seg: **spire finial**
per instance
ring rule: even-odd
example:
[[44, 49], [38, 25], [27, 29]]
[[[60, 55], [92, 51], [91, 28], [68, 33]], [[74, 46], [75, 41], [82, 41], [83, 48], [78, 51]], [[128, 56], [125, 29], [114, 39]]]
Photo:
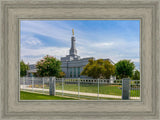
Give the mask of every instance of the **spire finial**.
[[74, 35], [74, 29], [72, 29], [72, 35]]

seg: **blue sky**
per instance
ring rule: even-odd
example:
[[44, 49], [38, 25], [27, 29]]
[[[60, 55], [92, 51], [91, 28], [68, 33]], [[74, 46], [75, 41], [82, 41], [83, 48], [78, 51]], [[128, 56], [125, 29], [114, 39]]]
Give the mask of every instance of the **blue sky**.
[[129, 59], [135, 63], [139, 70], [139, 64], [140, 30], [140, 20], [59, 20], [57, 21], [53, 20], [47, 21], [49, 20], [38, 20], [40, 21], [32, 20], [24, 20], [20, 22], [21, 26], [21, 31], [20, 29], [21, 37], [21, 58], [26, 63], [34, 64], [44, 56], [48, 54], [54, 56], [59, 59], [69, 54], [69, 50], [71, 45], [72, 27], [74, 29], [76, 40], [76, 47], [81, 58], [88, 57], [95, 57], [96, 59], [103, 58], [109, 58], [115, 63], [123, 59]]

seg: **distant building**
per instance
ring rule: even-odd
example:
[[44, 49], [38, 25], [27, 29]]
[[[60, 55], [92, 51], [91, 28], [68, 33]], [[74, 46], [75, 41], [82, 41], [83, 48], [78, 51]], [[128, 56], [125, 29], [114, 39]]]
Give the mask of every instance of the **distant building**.
[[29, 66], [29, 70], [27, 70], [27, 76], [29, 77], [33, 77], [35, 73], [36, 75], [37, 71], [36, 66], [35, 64], [30, 64]]
[[[66, 55], [66, 57], [61, 57], [61, 64], [62, 62], [61, 67], [62, 71], [64, 72], [66, 76], [64, 77], [69, 78], [84, 78], [84, 77], [86, 78], [87, 76], [80, 75], [80, 74], [83, 70], [84, 67], [88, 64], [88, 60], [91, 59], [95, 59], [94, 57], [80, 58], [81, 57], [77, 55], [77, 52], [75, 44], [76, 39], [75, 39], [74, 35], [74, 31], [72, 29], [73, 34], [71, 38], [71, 49], [70, 47], [69, 55]], [[33, 76], [37, 71], [35, 64], [31, 64], [33, 65], [29, 65], [29, 70], [27, 72], [27, 76]], [[108, 59], [104, 59], [102, 60], [107, 60], [111, 62], [113, 64], [114, 64], [112, 60]]]

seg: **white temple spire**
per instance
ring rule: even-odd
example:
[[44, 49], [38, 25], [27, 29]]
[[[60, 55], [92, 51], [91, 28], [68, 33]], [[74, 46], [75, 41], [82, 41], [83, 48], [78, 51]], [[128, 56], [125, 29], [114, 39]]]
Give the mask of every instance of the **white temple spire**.
[[72, 29], [72, 34], [73, 36], [71, 38], [71, 44], [70, 55], [73, 56], [77, 55], [77, 51], [75, 45], [75, 40], [76, 42], [74, 35], [74, 29]]

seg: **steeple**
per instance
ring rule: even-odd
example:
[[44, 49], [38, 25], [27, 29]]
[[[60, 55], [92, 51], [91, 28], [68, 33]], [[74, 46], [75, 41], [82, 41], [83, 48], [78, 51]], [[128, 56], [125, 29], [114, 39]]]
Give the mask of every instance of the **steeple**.
[[76, 42], [74, 35], [74, 29], [72, 29], [72, 31], [71, 44], [70, 55], [73, 56], [77, 55], [77, 51], [75, 45], [75, 40]]
[[61, 61], [69, 61], [76, 60], [80, 60], [80, 56], [77, 55], [77, 51], [75, 46], [75, 42], [76, 40], [74, 36], [74, 29], [72, 29], [72, 33], [71, 42], [71, 47], [69, 51], [69, 55], [68, 55], [65, 57], [61, 57]]

